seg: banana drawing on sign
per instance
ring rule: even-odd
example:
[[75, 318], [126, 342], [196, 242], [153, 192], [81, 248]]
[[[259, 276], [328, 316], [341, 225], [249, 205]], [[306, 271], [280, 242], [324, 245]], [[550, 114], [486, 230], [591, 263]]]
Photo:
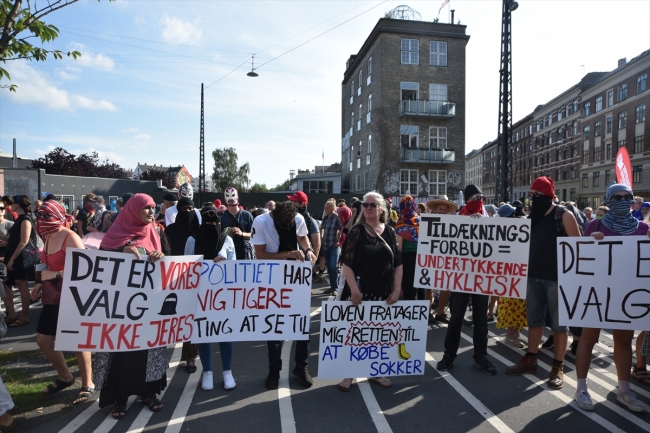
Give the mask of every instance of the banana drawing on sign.
[[369, 377], [415, 375], [422, 375], [424, 371], [424, 364], [428, 318], [428, 301], [400, 301], [392, 305], [387, 305], [385, 301], [363, 302], [355, 308], [351, 302], [330, 301], [322, 303], [319, 363], [318, 378], [323, 379], [338, 379], [348, 377]]

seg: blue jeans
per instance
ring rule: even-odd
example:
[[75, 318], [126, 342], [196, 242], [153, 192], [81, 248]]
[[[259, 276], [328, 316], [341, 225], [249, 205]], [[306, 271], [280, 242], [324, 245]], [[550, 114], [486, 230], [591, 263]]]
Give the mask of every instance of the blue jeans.
[[[201, 343], [197, 345], [197, 346], [200, 359], [203, 367], [203, 371], [212, 371], [211, 358], [211, 343]], [[233, 346], [233, 342], [219, 342], [223, 371], [231, 370], [231, 366]]]
[[339, 257], [340, 251], [340, 247], [334, 247], [323, 250], [323, 255], [325, 259], [327, 269], [330, 283], [330, 290], [336, 291], [338, 287], [338, 272], [337, 265]]

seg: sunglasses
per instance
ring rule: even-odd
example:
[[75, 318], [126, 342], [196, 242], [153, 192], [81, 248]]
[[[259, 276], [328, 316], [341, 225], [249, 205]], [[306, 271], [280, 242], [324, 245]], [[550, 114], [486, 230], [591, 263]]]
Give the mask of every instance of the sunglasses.
[[5, 210], [5, 207], [4, 206], [0, 206], [0, 210]]
[[481, 200], [485, 197], [481, 194], [475, 194], [468, 200], [471, 201], [476, 201]]
[[210, 210], [208, 211], [202, 212], [201, 215], [205, 215], [211, 217], [219, 216], [220, 217], [222, 216], [224, 212], [222, 211], [218, 211]]
[[630, 201], [634, 198], [633, 197], [631, 194], [626, 194], [624, 195], [613, 195], [612, 198], [613, 200], [618, 201], [622, 200], [623, 199]]
[[364, 202], [363, 201], [362, 206], [367, 209], [369, 207], [374, 209], [378, 208], [379, 205], [376, 203], [370, 203]]

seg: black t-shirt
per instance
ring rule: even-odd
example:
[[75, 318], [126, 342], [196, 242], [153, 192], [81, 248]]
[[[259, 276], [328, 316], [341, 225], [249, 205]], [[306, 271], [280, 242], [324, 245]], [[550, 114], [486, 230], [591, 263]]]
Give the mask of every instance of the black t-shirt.
[[536, 224], [531, 229], [531, 235], [529, 255], [529, 278], [536, 278], [554, 281], [558, 281], [557, 250], [557, 242], [558, 234], [555, 219], [556, 208], [554, 208], [549, 214], [545, 216]]
[[81, 209], [78, 214], [76, 218], [78, 222], [78, 224], [81, 223], [82, 231], [84, 235], [88, 234], [89, 232], [87, 229], [87, 227], [90, 223], [92, 219], [93, 214], [89, 213], [86, 209]]

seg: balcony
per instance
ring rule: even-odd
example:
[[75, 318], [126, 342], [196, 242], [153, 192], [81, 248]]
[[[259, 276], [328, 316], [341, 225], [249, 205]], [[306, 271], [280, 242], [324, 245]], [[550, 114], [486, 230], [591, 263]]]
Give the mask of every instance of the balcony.
[[417, 100], [404, 100], [399, 103], [399, 116], [402, 117], [406, 115], [411, 116], [437, 117], [442, 118], [451, 118], [455, 117], [455, 113], [456, 103], [447, 101], [435, 101]]
[[446, 164], [455, 162], [455, 150], [430, 149], [403, 148], [400, 148], [399, 155], [400, 162], [409, 163], [427, 163]]

